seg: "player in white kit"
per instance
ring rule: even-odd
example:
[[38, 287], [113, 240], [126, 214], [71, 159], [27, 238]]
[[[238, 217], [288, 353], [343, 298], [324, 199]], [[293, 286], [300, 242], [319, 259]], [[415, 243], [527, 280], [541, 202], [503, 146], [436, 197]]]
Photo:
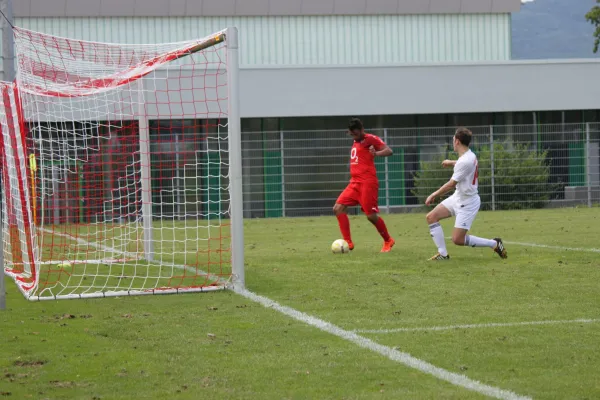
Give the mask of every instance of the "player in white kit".
[[454, 151], [459, 155], [458, 160], [443, 160], [442, 167], [454, 167], [454, 171], [450, 180], [426, 199], [426, 205], [431, 205], [436, 198], [455, 188], [455, 193], [434, 208], [426, 217], [433, 240], [438, 249], [438, 253], [429, 260], [445, 260], [450, 258], [446, 246], [443, 231], [439, 221], [454, 216], [456, 217], [452, 238], [453, 243], [460, 246], [481, 247], [490, 247], [502, 258], [507, 258], [507, 253], [501, 238], [486, 239], [467, 234], [480, 208], [480, 198], [478, 192], [478, 163], [476, 155], [468, 148], [473, 134], [469, 129], [461, 127], [456, 130], [453, 140]]

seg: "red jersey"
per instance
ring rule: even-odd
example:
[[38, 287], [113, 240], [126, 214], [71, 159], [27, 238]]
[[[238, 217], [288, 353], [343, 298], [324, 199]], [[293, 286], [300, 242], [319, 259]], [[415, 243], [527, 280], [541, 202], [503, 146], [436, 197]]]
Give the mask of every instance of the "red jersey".
[[366, 133], [364, 138], [360, 141], [355, 141], [352, 147], [351, 151], [350, 168], [351, 178], [350, 182], [361, 182], [378, 183], [378, 182], [374, 160], [374, 156], [369, 149], [372, 145], [377, 152], [385, 147], [385, 143], [378, 137], [374, 135]]

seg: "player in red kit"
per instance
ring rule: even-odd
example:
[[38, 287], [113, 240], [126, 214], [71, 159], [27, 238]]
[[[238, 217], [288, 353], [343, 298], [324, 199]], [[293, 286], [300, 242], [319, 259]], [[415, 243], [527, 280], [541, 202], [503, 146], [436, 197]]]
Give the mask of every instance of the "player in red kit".
[[348, 242], [350, 250], [355, 249], [351, 238], [350, 225], [347, 213], [347, 207], [360, 204], [362, 210], [366, 215], [368, 219], [376, 228], [384, 240], [381, 252], [389, 252], [396, 242], [390, 237], [383, 219], [379, 217], [378, 198], [379, 187], [374, 160], [375, 156], [384, 157], [392, 155], [392, 150], [377, 136], [365, 133], [363, 123], [358, 118], [352, 118], [348, 127], [350, 136], [355, 140], [350, 153], [350, 170], [351, 176], [350, 183], [338, 198], [333, 210], [337, 218], [342, 236]]

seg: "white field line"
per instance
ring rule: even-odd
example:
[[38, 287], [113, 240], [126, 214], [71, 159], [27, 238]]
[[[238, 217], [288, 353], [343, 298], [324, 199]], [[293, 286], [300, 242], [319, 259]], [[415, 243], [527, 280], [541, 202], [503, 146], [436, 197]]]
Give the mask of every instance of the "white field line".
[[561, 250], [581, 252], [587, 252], [600, 253], [600, 249], [596, 248], [582, 248], [568, 247], [549, 245], [540, 244], [532, 243], [518, 242], [506, 241], [502, 241], [505, 243], [511, 245], [516, 245], [528, 247], [532, 247], [552, 249]]
[[595, 323], [599, 323], [600, 319], [576, 319], [572, 320], [555, 320], [535, 321], [531, 321], [507, 323], [494, 323], [472, 324], [442, 326], [420, 327], [414, 327], [383, 329], [376, 329], [372, 330], [366, 329], [357, 329], [352, 332], [365, 333], [380, 334], [404, 332], [431, 331], [443, 331], [459, 329], [473, 329], [484, 328], [507, 327], [525, 326], [544, 325], [562, 324]]
[[[527, 247], [531, 247], [551, 249], [558, 250], [570, 251], [581, 252], [585, 252], [600, 253], [600, 248], [582, 248], [570, 247], [551, 245], [523, 242], [515, 242], [503, 240], [503, 243], [511, 245], [515, 245]], [[446, 237], [445, 240], [451, 240], [451, 237]]]
[[[245, 289], [237, 289], [233, 287], [232, 291], [267, 308], [275, 310], [289, 317], [350, 342], [364, 348], [380, 354], [392, 360], [460, 387], [494, 398], [505, 400], [530, 400], [530, 397], [522, 396], [510, 391], [487, 385], [463, 375], [452, 372], [436, 366], [405, 353], [377, 343], [367, 338], [341, 328], [328, 322], [289, 307], [280, 304], [268, 298], [254, 293]], [[74, 238], [69, 235], [64, 235], [81, 243], [86, 242], [86, 244], [112, 252], [126, 254], [115, 249], [98, 244], [91, 243], [79, 238]], [[186, 266], [176, 266], [182, 268]]]
[[256, 294], [247, 290], [234, 289], [235, 292], [267, 308], [273, 309], [287, 316], [323, 331], [331, 334], [364, 348], [380, 354], [392, 360], [404, 365], [466, 389], [498, 399], [531, 399], [528, 397], [522, 396], [512, 392], [484, 384], [460, 374], [451, 372], [414, 357], [409, 354], [377, 343], [354, 332], [345, 330], [328, 322], [286, 306], [284, 306], [268, 298]]

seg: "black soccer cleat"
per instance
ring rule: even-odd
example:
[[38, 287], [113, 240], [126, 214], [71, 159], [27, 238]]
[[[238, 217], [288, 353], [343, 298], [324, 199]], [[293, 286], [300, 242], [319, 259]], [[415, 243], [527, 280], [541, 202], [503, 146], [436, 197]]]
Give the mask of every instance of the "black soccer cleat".
[[505, 247], [503, 243], [501, 238], [494, 238], [493, 240], [497, 242], [497, 244], [495, 248], [493, 249], [495, 253], [497, 253], [502, 259], [506, 259], [507, 257], [507, 252]]
[[436, 261], [449, 260], [450, 258], [450, 256], [448, 255], [445, 256], [441, 255], [439, 252], [430, 258], [429, 257], [429, 261]]

